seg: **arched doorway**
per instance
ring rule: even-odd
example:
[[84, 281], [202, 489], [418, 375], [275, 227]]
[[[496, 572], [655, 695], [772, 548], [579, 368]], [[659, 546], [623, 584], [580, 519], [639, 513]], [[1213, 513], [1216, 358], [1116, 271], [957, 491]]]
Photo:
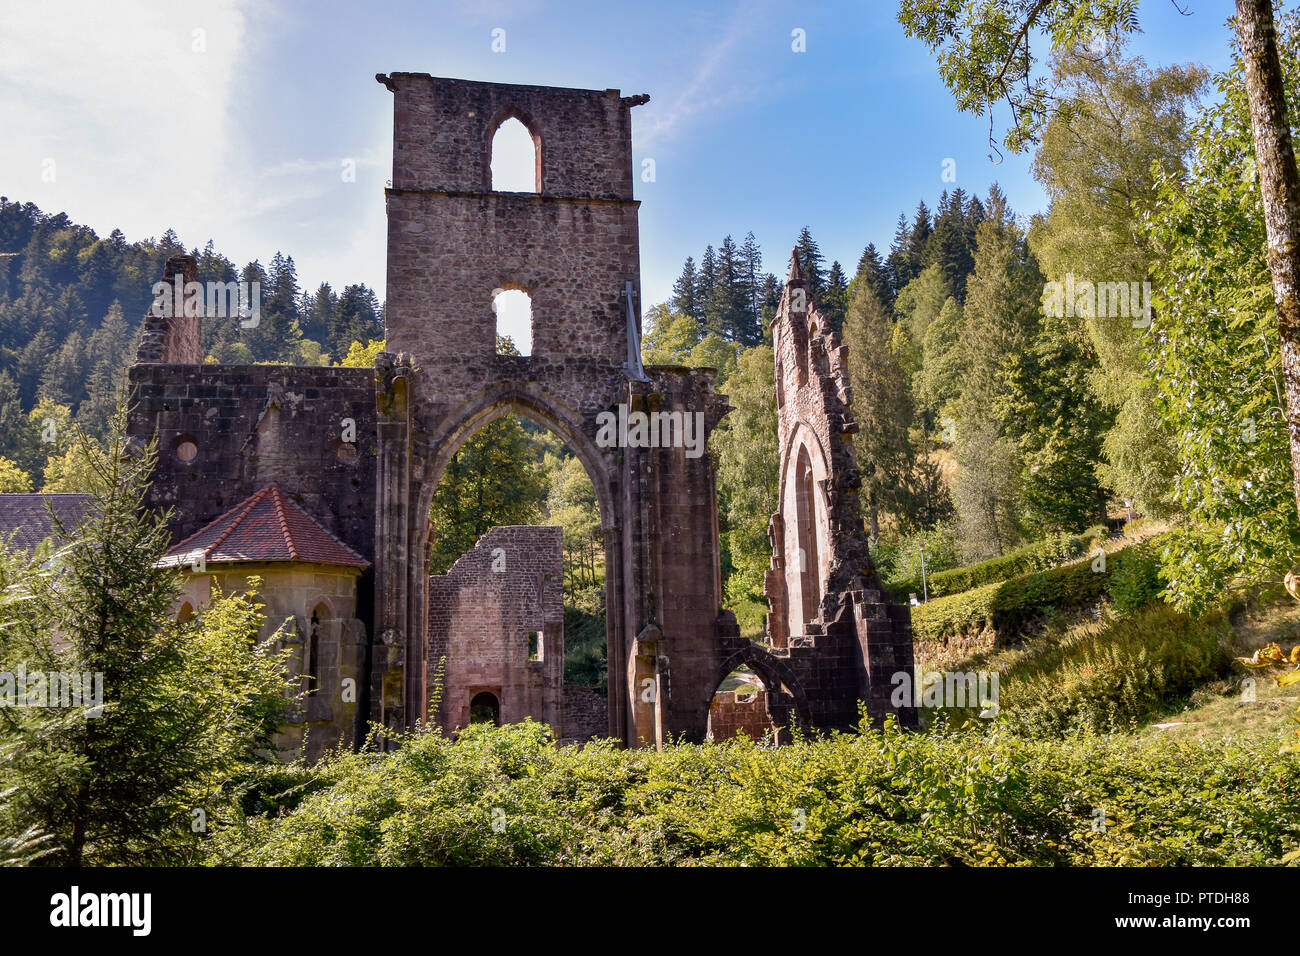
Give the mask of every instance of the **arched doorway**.
[[501, 722], [500, 717], [500, 702], [497, 696], [489, 692], [478, 692], [470, 701], [470, 723], [488, 723], [499, 726]]
[[767, 706], [768, 692], [763, 680], [750, 667], [742, 664], [726, 676], [715, 691], [709, 710], [707, 737], [716, 742], [722, 742], [741, 734], [757, 742], [776, 737], [777, 730]]
[[431, 490], [425, 549], [428, 576], [426, 677], [431, 701], [439, 688], [442, 696], [428, 717], [450, 731], [466, 721], [463, 701], [476, 684], [502, 687], [500, 723], [530, 719], [549, 724], [559, 739], [582, 740], [609, 735], [607, 556], [596, 484], [584, 463], [560, 435], [531, 416], [508, 410], [481, 418], [476, 428], [464, 434]]

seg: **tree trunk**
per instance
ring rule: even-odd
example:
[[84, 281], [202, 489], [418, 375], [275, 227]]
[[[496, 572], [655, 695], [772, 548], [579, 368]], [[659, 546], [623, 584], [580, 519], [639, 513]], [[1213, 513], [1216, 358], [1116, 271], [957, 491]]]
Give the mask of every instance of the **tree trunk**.
[[1240, 40], [1267, 234], [1267, 256], [1277, 312], [1293, 471], [1293, 486], [1300, 511], [1300, 180], [1291, 135], [1271, 0], [1236, 0], [1237, 27]]

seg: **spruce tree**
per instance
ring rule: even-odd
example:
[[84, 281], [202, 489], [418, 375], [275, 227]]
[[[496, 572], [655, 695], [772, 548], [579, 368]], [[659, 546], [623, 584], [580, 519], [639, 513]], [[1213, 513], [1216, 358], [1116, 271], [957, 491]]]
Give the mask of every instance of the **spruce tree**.
[[967, 556], [976, 559], [1000, 555], [1019, 543], [1026, 525], [1023, 497], [1024, 460], [1018, 446], [1023, 410], [1010, 407], [1003, 399], [1007, 391], [1005, 373], [1021, 362], [1036, 333], [1042, 279], [1028, 252], [1024, 236], [1016, 226], [1001, 191], [993, 185], [986, 207], [989, 217], [978, 229], [975, 269], [968, 281], [962, 346], [967, 352], [962, 388], [955, 415], [955, 455], [959, 468], [953, 490]]
[[891, 298], [895, 298], [900, 291], [915, 277], [916, 273], [912, 268], [908, 256], [910, 229], [905, 214], [900, 213], [886, 262], [886, 271], [891, 289]]
[[917, 504], [915, 484], [917, 453], [908, 434], [914, 411], [906, 377], [889, 346], [893, 326], [871, 289], [864, 283], [857, 287], [845, 317], [843, 339], [847, 349], [848, 372], [853, 388], [853, 416], [861, 427], [854, 441], [863, 478], [863, 496], [872, 541], [879, 537], [882, 517], [889, 514], [903, 528], [911, 528]]
[[700, 323], [702, 318], [696, 298], [696, 294], [699, 282], [697, 275], [693, 258], [688, 256], [685, 261], [682, 272], [674, 284], [670, 304], [672, 311], [689, 317]]
[[823, 267], [824, 257], [806, 225], [801, 231], [796, 244], [799, 259], [810, 290], [814, 298], [820, 302], [825, 286], [826, 275]]
[[819, 303], [822, 313], [835, 331], [841, 332], [849, 300], [848, 284], [839, 261], [834, 261], [827, 276], [826, 286]]
[[149, 513], [143, 505], [156, 451], [131, 449], [125, 434], [125, 409], [118, 410], [108, 452], [87, 457], [94, 487], [87, 519], [75, 530], [57, 521], [56, 553], [40, 552], [15, 583], [30, 600], [0, 628], [0, 671], [89, 674], [92, 698], [79, 707], [0, 708], [0, 745], [19, 744], [6, 770], [6, 782], [14, 784], [13, 805], [0, 812], [0, 825], [18, 830], [32, 828], [46, 835], [47, 862], [65, 866], [193, 863], [202, 831], [194, 825], [196, 809], [213, 822], [234, 809], [221, 793], [232, 773], [260, 758], [286, 708], [285, 658], [267, 643], [249, 644], [261, 621], [254, 605], [242, 599], [218, 605], [192, 625], [180, 625], [171, 614], [181, 584], [178, 571], [155, 566], [170, 544], [165, 515]]
[[850, 296], [856, 290], [855, 284], [866, 283], [888, 314], [892, 314], [894, 302], [894, 291], [890, 284], [887, 270], [874, 243], [869, 243], [862, 254], [858, 263], [854, 278], [850, 284]]

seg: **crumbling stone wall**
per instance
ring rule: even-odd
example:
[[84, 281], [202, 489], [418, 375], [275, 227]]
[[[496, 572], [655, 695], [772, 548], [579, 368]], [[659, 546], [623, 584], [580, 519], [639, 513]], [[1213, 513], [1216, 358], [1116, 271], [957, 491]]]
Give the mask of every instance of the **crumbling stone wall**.
[[[631, 109], [648, 98], [621, 96], [617, 90], [592, 91], [480, 83], [400, 73], [377, 78], [394, 94], [394, 171], [387, 199], [389, 228], [386, 332], [391, 354], [381, 357], [376, 624], [385, 676], [375, 684], [383, 720], [406, 726], [420, 718], [429, 685], [424, 560], [430, 500], [442, 471], [467, 437], [502, 413], [522, 412], [552, 430], [577, 454], [594, 482], [605, 537], [609, 679], [609, 734], [633, 742], [655, 743], [672, 733], [703, 739], [717, 656], [715, 625], [721, 598], [712, 456], [686, 456], [684, 448], [644, 449], [597, 445], [598, 415], [621, 407], [658, 408], [703, 416], [706, 436], [728, 407], [705, 370], [639, 370], [640, 305], [639, 244], [631, 158]], [[492, 192], [490, 180], [491, 138], [504, 118], [524, 121], [540, 148], [540, 190], [535, 194]], [[532, 296], [533, 349], [527, 357], [496, 356], [491, 300], [494, 289], [520, 286]], [[629, 691], [646, 679], [657, 688], [647, 707]]]
[[[565, 735], [563, 711], [564, 642], [562, 529], [557, 526], [508, 526], [492, 528], [443, 575], [430, 576], [428, 592], [428, 654], [429, 694], [442, 682], [439, 722], [449, 732], [469, 724], [471, 702], [478, 693], [488, 692], [497, 699], [502, 723], [516, 722], [528, 717], [549, 724], [558, 738]], [[529, 632], [541, 633], [536, 659], [530, 659]]]
[[609, 716], [607, 694], [595, 688], [578, 685], [565, 684], [563, 690], [563, 721], [564, 735], [560, 740], [564, 743], [582, 742], [595, 738], [608, 736]]
[[156, 299], [143, 318], [136, 362], [144, 363], [200, 364], [204, 361], [201, 337], [201, 315], [195, 314], [193, 306], [187, 312], [184, 293], [187, 283], [196, 283], [198, 279], [197, 262], [192, 255], [171, 256], [165, 264], [163, 281], [169, 288]]
[[[129, 430], [141, 442], [157, 435], [161, 454], [149, 505], [174, 508], [170, 531], [180, 540], [271, 480], [374, 566], [359, 582], [357, 616], [369, 630], [363, 715], [399, 729], [424, 720], [438, 662], [447, 657], [444, 722], [461, 722], [468, 690], [500, 687], [502, 720], [536, 713], [563, 729], [562, 653], [520, 667], [504, 643], [523, 617], [508, 619], [459, 648], [456, 627], [481, 619], [482, 588], [432, 584], [427, 567], [430, 504], [440, 476], [456, 451], [478, 429], [503, 414], [522, 412], [552, 430], [573, 450], [591, 476], [600, 508], [606, 566], [609, 734], [631, 743], [658, 745], [671, 736], [703, 740], [715, 687], [736, 667], [747, 664], [764, 682], [767, 708], [778, 728], [793, 721], [823, 729], [853, 726], [859, 698], [878, 716], [889, 711], [890, 673], [912, 665], [908, 611], [883, 601], [859, 515], [849, 393], [838, 337], [825, 328], [796, 264], [774, 324], [781, 448], [781, 498], [772, 528], [770, 645], [744, 640], [722, 604], [716, 490], [707, 437], [729, 408], [707, 369], [640, 368], [639, 240], [631, 158], [631, 109], [649, 98], [597, 91], [481, 83], [400, 73], [377, 77], [394, 95], [394, 168], [386, 199], [389, 228], [385, 351], [371, 369], [203, 366], [196, 319], [147, 320], [131, 379], [137, 402]], [[598, 442], [600, 415], [622, 410], [699, 416], [706, 443], [701, 450]], [[540, 151], [536, 194], [491, 191], [491, 136], [509, 116], [524, 122]], [[533, 354], [497, 356], [492, 293], [506, 287], [526, 289], [533, 299]], [[563, 625], [543, 587], [538, 613]], [[193, 272], [193, 261], [169, 261], [168, 275]], [[476, 547], [463, 572], [482, 559]], [[356, 443], [343, 440], [350, 421]]]
[[848, 728], [857, 724], [857, 701], [865, 701], [873, 718], [896, 712], [904, 726], [915, 726], [915, 710], [895, 708], [890, 701], [893, 673], [913, 670], [913, 648], [908, 609], [887, 599], [871, 561], [857, 493], [863, 483], [852, 438], [859, 428], [851, 413], [852, 393], [845, 361], [847, 351], [818, 309], [794, 251], [790, 272], [773, 326], [780, 463], [778, 505], [768, 530], [774, 553], [764, 586], [773, 612], [768, 619], [768, 648], [745, 649], [730, 626], [722, 641], [739, 661], [749, 655], [775, 705], [788, 695], [799, 720], [821, 729]]
[[[129, 420], [129, 434], [143, 443], [158, 435], [158, 464], [147, 500], [148, 506], [174, 509], [169, 525], [174, 541], [187, 537], [271, 481], [356, 552], [369, 559], [374, 554], [375, 504], [375, 411], [373, 373], [370, 369], [312, 367], [138, 364], [129, 371], [136, 402]], [[342, 441], [348, 419], [355, 424], [355, 443]], [[185, 443], [193, 444], [194, 457], [185, 461]]]
[[709, 732], [715, 741], [725, 741], [741, 733], [756, 741], [762, 740], [764, 736], [774, 730], [767, 709], [766, 693], [762, 685], [746, 684], [733, 690], [720, 691], [714, 695], [709, 714]]

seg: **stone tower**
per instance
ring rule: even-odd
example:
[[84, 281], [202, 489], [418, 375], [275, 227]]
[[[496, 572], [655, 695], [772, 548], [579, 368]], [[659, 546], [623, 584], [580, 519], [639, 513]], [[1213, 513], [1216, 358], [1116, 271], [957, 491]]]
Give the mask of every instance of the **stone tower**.
[[[378, 78], [394, 95], [394, 169], [387, 195], [388, 247], [387, 353], [377, 367], [379, 422], [376, 551], [376, 665], [373, 689], [388, 724], [408, 725], [425, 716], [429, 689], [426, 543], [430, 501], [442, 471], [465, 440], [497, 416], [517, 411], [550, 428], [581, 459], [597, 491], [605, 545], [610, 734], [631, 742], [656, 743], [672, 733], [703, 737], [719, 654], [715, 638], [722, 596], [712, 456], [679, 446], [653, 447], [598, 442], [600, 415], [662, 412], [698, 422], [701, 442], [727, 410], [725, 399], [713, 392], [711, 370], [640, 367], [639, 240], [631, 154], [631, 110], [649, 98], [596, 91], [484, 83], [399, 73]], [[531, 193], [493, 191], [490, 154], [495, 131], [511, 117], [523, 123], [534, 143], [536, 178]], [[519, 288], [531, 297], [533, 345], [530, 356], [497, 355], [493, 294]]]

